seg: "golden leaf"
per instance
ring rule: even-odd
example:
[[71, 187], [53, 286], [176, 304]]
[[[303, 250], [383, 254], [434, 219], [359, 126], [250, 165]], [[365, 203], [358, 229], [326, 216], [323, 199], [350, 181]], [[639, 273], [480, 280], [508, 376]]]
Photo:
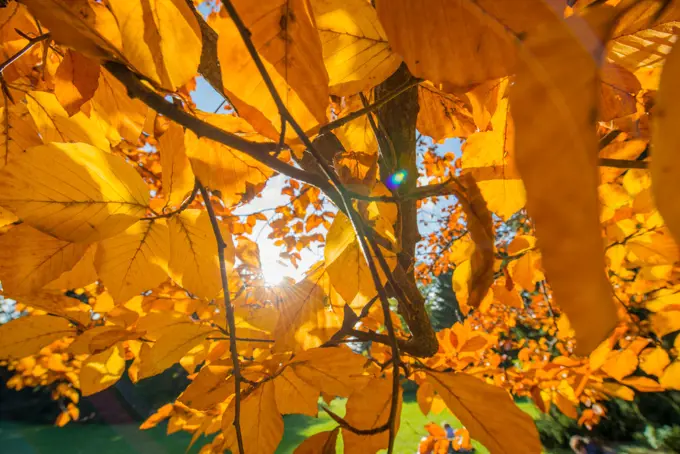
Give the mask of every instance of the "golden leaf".
[[357, 378], [361, 375], [366, 358], [353, 352], [349, 348], [318, 348], [305, 351], [295, 356], [291, 362], [291, 366], [299, 377], [309, 385], [319, 390], [335, 396], [348, 397], [357, 384], [363, 382]]
[[418, 89], [418, 97], [419, 109], [416, 126], [418, 131], [425, 135], [431, 137], [436, 143], [443, 143], [446, 139], [458, 137], [465, 138], [474, 133], [476, 129], [473, 119], [465, 102], [458, 97], [438, 89], [430, 83], [423, 83]]
[[524, 206], [526, 202], [526, 193], [515, 164], [515, 142], [514, 125], [509, 115], [509, 103], [506, 97], [499, 101], [497, 110], [491, 119], [494, 131], [482, 132], [477, 132], [469, 136], [463, 147], [462, 168], [474, 177], [488, 208], [502, 219], [506, 220]]
[[[208, 213], [197, 209], [189, 209], [169, 219], [170, 246], [169, 274], [177, 284], [194, 294], [207, 299], [212, 299], [219, 293], [222, 287], [219, 258], [217, 252], [217, 241], [213, 232]], [[228, 274], [232, 267], [234, 262], [234, 248], [230, 232], [220, 224], [222, 236], [227, 246], [225, 252], [225, 258]]]
[[0, 125], [2, 125], [2, 134], [0, 134], [0, 169], [13, 159], [19, 156], [27, 149], [42, 143], [34, 122], [25, 104], [19, 103], [11, 105], [6, 102], [3, 107], [0, 107]]
[[30, 148], [18, 159], [14, 159], [0, 171], [2, 175], [0, 182], [0, 205], [10, 210], [28, 224], [62, 240], [85, 243], [112, 236], [126, 229], [144, 214], [149, 200], [149, 193], [146, 185], [137, 172], [122, 159], [86, 144], [73, 144], [53, 143]]
[[[359, 242], [356, 236], [350, 221], [344, 214], [338, 213], [331, 226], [326, 237], [326, 246], [324, 252], [326, 264], [326, 269], [334, 287], [345, 301], [353, 301], [358, 294], [366, 301], [374, 297], [377, 293], [370, 271], [361, 251]], [[387, 222], [380, 222], [376, 230], [383, 238], [392, 239], [394, 235], [392, 226]], [[397, 265], [396, 254], [379, 246], [389, 266], [392, 270]], [[380, 281], [383, 285], [387, 278], [378, 266]]]
[[[254, 45], [263, 59], [263, 63], [284, 103], [303, 130], [307, 131], [326, 122], [326, 110], [328, 103], [328, 75], [323, 63], [321, 42], [313, 21], [311, 10], [308, 0], [265, 0], [254, 3], [249, 0], [239, 0], [233, 3], [246, 26], [251, 32]], [[278, 117], [278, 110], [236, 28], [231, 20], [217, 17], [211, 24], [218, 33], [218, 56], [221, 64], [223, 84], [229, 98], [240, 113], [259, 133], [276, 140], [281, 126], [277, 118], [273, 127], [270, 120]], [[293, 128], [287, 128], [286, 137], [296, 138]]]
[[64, 295], [60, 293], [42, 292], [26, 295], [13, 295], [13, 297], [21, 302], [21, 304], [41, 310], [53, 315], [60, 316], [68, 320], [72, 320], [86, 327], [91, 321], [91, 306], [88, 305], [75, 298]]
[[97, 247], [97, 243], [89, 246], [83, 256], [75, 265], [72, 269], [63, 273], [56, 279], [50, 282], [44, 286], [45, 289], [56, 290], [67, 290], [81, 288], [98, 280], [97, 272], [94, 266], [94, 260]]
[[395, 71], [401, 63], [401, 59], [392, 50], [374, 9], [365, 0], [312, 0], [311, 4], [317, 29], [321, 39], [324, 62], [328, 74], [331, 95], [346, 96], [370, 89], [381, 83]]
[[43, 140], [46, 144], [50, 142], [81, 142], [93, 145], [99, 149], [107, 152], [110, 148], [110, 144], [103, 129], [97, 123], [82, 112], [78, 112], [71, 116], [63, 108], [54, 94], [43, 92], [34, 91], [27, 93], [27, 107], [34, 121]]
[[[275, 386], [270, 380], [257, 388], [241, 402], [241, 429], [243, 438], [244, 454], [273, 454], [280, 442], [283, 435], [284, 427], [283, 419], [277, 409], [275, 397]], [[239, 452], [237, 442], [235, 429], [232, 424], [234, 419], [234, 403], [233, 399], [222, 418], [222, 429], [224, 434], [226, 446], [233, 452]]]
[[63, 241], [41, 232], [25, 224], [14, 227], [8, 232], [0, 237], [0, 277], [4, 290], [9, 293], [28, 294], [38, 290], [51, 281], [57, 278], [64, 272], [68, 271], [81, 259], [88, 247], [88, 244]]
[[155, 375], [162, 372], [181, 360], [180, 359], [196, 346], [205, 341], [208, 336], [215, 333], [214, 329], [208, 326], [190, 322], [177, 324], [166, 330], [151, 347], [149, 360], [151, 361]]
[[304, 414], [309, 416], [316, 417], [318, 413], [318, 408], [319, 390], [309, 385], [298, 377], [291, 368], [287, 368], [273, 380], [275, 389], [275, 395], [278, 411], [282, 414]]
[[[192, 131], [187, 131], [185, 138], [186, 153], [189, 158], [194, 173], [200, 180], [206, 186], [220, 191], [222, 199], [227, 206], [231, 206], [240, 202], [248, 190], [248, 185], [258, 185], [266, 182], [273, 174], [272, 170], [255, 159], [241, 152], [205, 138], [198, 138]], [[242, 118], [231, 115], [217, 114], [205, 114], [199, 113], [198, 117], [213, 125], [249, 140], [257, 142], [265, 142], [269, 140], [254, 131], [252, 127]]]
[[[531, 417], [518, 408], [505, 390], [486, 383], [479, 379], [466, 374], [452, 373], [428, 372], [427, 378], [437, 392], [443, 399], [449, 409], [463, 424], [470, 432], [471, 437], [477, 440], [493, 453], [540, 453], [542, 449], [537, 430]], [[491, 401], [494, 405], [487, 405]]]
[[75, 114], [80, 111], [82, 105], [92, 98], [98, 86], [100, 70], [99, 62], [89, 58], [77, 52], [69, 50], [59, 66], [55, 75], [55, 95], [69, 116]]
[[[389, 420], [392, 399], [396, 397], [398, 403], [395, 428], [398, 432], [401, 412], [403, 390], [400, 386], [397, 397], [392, 395], [392, 379], [388, 374], [385, 378], [373, 378], [366, 386], [350, 395], [347, 401], [345, 420], [354, 427], [362, 429], [372, 429], [384, 425]], [[346, 430], [342, 430], [345, 453], [349, 454], [356, 453], [373, 453], [388, 447], [388, 430], [374, 435], [358, 435]]]
[[663, 374], [664, 369], [670, 364], [670, 359], [668, 353], [661, 347], [647, 348], [641, 353], [639, 359], [640, 363], [640, 367], [645, 373], [659, 377]]
[[[604, 249], [600, 230], [597, 185], [597, 138], [595, 133], [593, 112], [596, 106], [599, 86], [598, 63], [602, 58], [601, 39], [607, 36], [615, 16], [609, 8], [591, 8], [589, 15], [556, 22], [525, 38], [521, 56], [521, 63], [510, 97], [516, 132], [516, 161], [527, 191], [527, 211], [534, 220], [545, 269], [557, 302], [567, 314], [576, 334], [578, 354], [588, 354], [611, 332], [618, 321], [609, 283], [605, 274]], [[582, 42], [586, 37], [574, 34], [571, 27], [583, 27], [587, 23], [592, 25], [591, 41]]]
[[680, 92], [677, 82], [680, 72], [680, 46], [675, 44], [663, 68], [655, 109], [652, 132], [653, 156], [650, 166], [654, 199], [660, 212], [677, 243], [680, 243], [680, 208], [675, 197], [680, 169], [676, 155], [680, 142], [680, 133], [677, 126], [680, 115], [680, 109], [677, 102]]
[[88, 396], [101, 391], [115, 384], [121, 377], [125, 369], [125, 358], [122, 343], [118, 343], [101, 352], [90, 356], [83, 364], [80, 374], [80, 387], [82, 396]]
[[634, 372], [638, 366], [638, 356], [633, 352], [627, 349], [620, 351], [615, 351], [610, 353], [606, 361], [602, 367], [602, 370], [615, 379], [620, 380]]
[[234, 394], [235, 389], [233, 380], [227, 381], [231, 374], [232, 368], [228, 366], [216, 364], [210, 364], [203, 367], [189, 385], [178, 398], [179, 401], [192, 408], [201, 411], [206, 411], [225, 401], [230, 395]]
[[427, 0], [378, 0], [377, 5], [378, 15], [389, 39], [390, 44], [404, 60], [413, 75], [439, 83], [447, 83], [457, 88], [466, 88], [478, 83], [508, 75], [512, 72], [516, 59], [515, 40], [527, 31], [539, 24], [550, 21], [556, 14], [543, 0], [524, 0], [509, 2], [490, 0], [467, 1]]
[[331, 431], [320, 432], [311, 436], [305, 440], [298, 446], [294, 452], [294, 454], [336, 454], [336, 447], [337, 437], [340, 431], [339, 427]]
[[[369, 115], [364, 115], [349, 122], [334, 130], [333, 132], [347, 151], [353, 151], [374, 154], [378, 152], [378, 144], [373, 130], [370, 124]], [[358, 95], [356, 95], [345, 98], [345, 106], [338, 115], [339, 119], [353, 112], [363, 108], [363, 103]]]
[[194, 177], [185, 147], [184, 132], [182, 126], [175, 123], [171, 123], [168, 129], [160, 138], [158, 142], [158, 147], [160, 151], [160, 158], [162, 170], [162, 186], [168, 205], [179, 206], [186, 196], [191, 192], [194, 187]]
[[94, 263], [98, 274], [111, 295], [116, 302], [123, 302], [142, 292], [153, 288], [165, 281], [168, 277], [167, 273], [170, 247], [169, 240], [169, 233], [165, 218], [151, 221], [138, 221], [123, 232], [113, 237], [108, 238], [99, 243], [96, 254]]
[[162, 2], [147, 0], [109, 0], [108, 4], [119, 25], [122, 38], [123, 55], [135, 69], [168, 90], [174, 90], [190, 81], [195, 75], [199, 64], [202, 48], [201, 32], [197, 20], [188, 4], [181, 0], [166, 0]]
[[76, 335], [76, 329], [65, 319], [49, 315], [40, 315], [38, 316], [24, 316], [0, 325], [0, 337], [2, 341], [0, 345], [0, 358], [5, 359], [13, 358], [17, 359], [36, 354], [44, 347], [59, 339]]
[[659, 381], [662, 386], [668, 389], [672, 389], [676, 390], [680, 389], [680, 362], [675, 361], [666, 368], [664, 372]]
[[118, 56], [122, 46], [122, 40], [116, 19], [105, 4], [90, 0], [72, 0], [68, 2], [57, 0], [27, 0], [23, 2], [41, 24], [49, 28], [53, 39], [59, 43], [77, 50], [87, 55], [95, 57], [109, 57], [113, 55]]

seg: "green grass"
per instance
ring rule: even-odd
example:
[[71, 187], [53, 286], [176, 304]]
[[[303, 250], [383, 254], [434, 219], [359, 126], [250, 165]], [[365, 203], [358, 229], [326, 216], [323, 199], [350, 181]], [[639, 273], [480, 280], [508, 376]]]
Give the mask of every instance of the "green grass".
[[[88, 425], [70, 424], [63, 428], [47, 426], [16, 424], [2, 421], [0, 425], [0, 451], [15, 454], [122, 454], [153, 454], [157, 453], [184, 454], [191, 438], [190, 434], [180, 433], [166, 436], [164, 426], [145, 431], [139, 431], [136, 425]], [[422, 415], [413, 394], [406, 394], [402, 409], [400, 428], [395, 445], [395, 453], [411, 454], [415, 452], [420, 439], [427, 434], [423, 426], [430, 422], [441, 424], [444, 420], [456, 428], [461, 424], [447, 410], [438, 415], [431, 414], [427, 416]], [[334, 428], [337, 424], [321, 410], [318, 418], [296, 415], [291, 415], [284, 418], [285, 432], [277, 454], [292, 453], [299, 444], [310, 435]], [[331, 407], [334, 412], [344, 416], [344, 401], [335, 400]], [[518, 405], [534, 417], [538, 414], [536, 409], [531, 403]], [[195, 454], [210, 439], [200, 439], [188, 453]], [[473, 442], [479, 453], [488, 453], [487, 449]]]

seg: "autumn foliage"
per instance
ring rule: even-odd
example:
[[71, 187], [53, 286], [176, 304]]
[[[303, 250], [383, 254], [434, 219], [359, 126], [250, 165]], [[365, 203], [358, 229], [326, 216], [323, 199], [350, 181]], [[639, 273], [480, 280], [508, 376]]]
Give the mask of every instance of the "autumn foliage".
[[[542, 448], [532, 419], [514, 405], [513, 396], [529, 397], [545, 413], [552, 405], [589, 428], [606, 416], [601, 401], [680, 387], [680, 275], [678, 271], [680, 151], [680, 48], [674, 44], [680, 21], [680, 3], [674, 0], [257, 0], [21, 0], [0, 3], [0, 277], [4, 297], [14, 299], [22, 316], [0, 326], [0, 362], [14, 372], [7, 387], [50, 386], [64, 409], [55, 424], [78, 420], [78, 399], [112, 387], [125, 373], [135, 383], [181, 363], [192, 381], [179, 397], [141, 424], [147, 429], [168, 418], [170, 430], [214, 437], [201, 453], [274, 453], [284, 433], [283, 415], [328, 413], [338, 426], [304, 440], [296, 453], [333, 453], [340, 437], [346, 453], [392, 452], [399, 425], [405, 379], [417, 383], [417, 401], [424, 414], [448, 408], [466, 427], [470, 436], [495, 453], [539, 453]], [[323, 260], [310, 267], [302, 281], [265, 285], [254, 228], [267, 221], [283, 260], [299, 265], [303, 248], [323, 246]], [[435, 333], [419, 286], [452, 269], [452, 285], [465, 320]], [[277, 174], [286, 177], [281, 192], [290, 199], [271, 214], [235, 212], [259, 196]], [[225, 101], [216, 112], [201, 112], [191, 98], [200, 77]], [[433, 427], [420, 452], [443, 452], [442, 435]], [[456, 137], [462, 152], [442, 153], [436, 145]], [[334, 398], [347, 398], [345, 415], [337, 415], [327, 406]], [[433, 205], [437, 212], [422, 235], [422, 212]], [[540, 336], [520, 336], [520, 325]]]

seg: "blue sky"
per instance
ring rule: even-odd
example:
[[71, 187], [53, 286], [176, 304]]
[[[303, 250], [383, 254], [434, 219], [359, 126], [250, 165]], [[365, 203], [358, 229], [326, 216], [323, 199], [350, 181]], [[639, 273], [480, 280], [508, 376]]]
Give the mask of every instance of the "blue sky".
[[[267, 238], [271, 230], [265, 221], [259, 221], [253, 232], [252, 239], [258, 243], [260, 250], [263, 273], [268, 284], [275, 284], [285, 277], [291, 277], [296, 280], [301, 279], [308, 268], [313, 264], [323, 258], [323, 248], [305, 249], [301, 251], [302, 259], [297, 269], [290, 264], [279, 259], [280, 247], [274, 245], [274, 240]], [[281, 191], [285, 178], [281, 176], [271, 178], [261, 196], [234, 211], [235, 214], [243, 214], [266, 209], [271, 210], [264, 213], [269, 218], [275, 214], [273, 209], [288, 202], [290, 197], [281, 195]], [[215, 111], [222, 102], [222, 97], [202, 78], [197, 78], [197, 89], [192, 93], [192, 97], [198, 109], [209, 112]], [[419, 212], [421, 234], [428, 233], [434, 229], [433, 225], [422, 222], [441, 212], [441, 205], [447, 203], [442, 201], [437, 204], [425, 204]], [[442, 154], [448, 152], [460, 153], [460, 142], [456, 139], [452, 139], [439, 146], [438, 152]]]

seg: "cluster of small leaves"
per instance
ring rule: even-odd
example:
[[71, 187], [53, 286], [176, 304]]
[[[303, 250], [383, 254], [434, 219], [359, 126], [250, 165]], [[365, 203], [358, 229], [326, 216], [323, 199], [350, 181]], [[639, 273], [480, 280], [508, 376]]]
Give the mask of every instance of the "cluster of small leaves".
[[[25, 315], [0, 326], [0, 359], [16, 373], [8, 386], [51, 386], [63, 409], [58, 426], [78, 418], [77, 399], [112, 387], [126, 372], [133, 383], [158, 374], [178, 363], [189, 373], [191, 385], [141, 425], [147, 429], [168, 418], [168, 430], [214, 436], [201, 452], [272, 453], [283, 437], [283, 415], [328, 413], [338, 426], [304, 440], [295, 452], [333, 452], [341, 435], [345, 452], [393, 451], [400, 418], [403, 378], [417, 382], [417, 401], [424, 414], [449, 409], [490, 452], [541, 452], [534, 421], [514, 405], [511, 395], [530, 396], [543, 412], [553, 405], [589, 428], [605, 416], [600, 402], [613, 396], [631, 400], [635, 393], [680, 389], [678, 274], [680, 209], [674, 194], [680, 180], [678, 87], [680, 48], [675, 45], [680, 3], [666, 0], [555, 1], [337, 0], [190, 1], [182, 0], [20, 0], [0, 8], [0, 282]], [[303, 248], [324, 246], [324, 256], [300, 281], [264, 286], [256, 232], [266, 220], [284, 259], [298, 266]], [[449, 271], [464, 321], [434, 333], [417, 285]], [[281, 192], [290, 198], [268, 218], [261, 211], [238, 215], [236, 210], [254, 200], [278, 173], [287, 177]], [[226, 102], [224, 111], [202, 112], [190, 97], [202, 76]], [[444, 207], [427, 221], [430, 234], [418, 241], [417, 209]], [[449, 449], [440, 432], [433, 427], [420, 452]], [[461, 153], [439, 154], [436, 144], [455, 137], [462, 141]], [[345, 416], [336, 415], [326, 405], [336, 398], [347, 398]], [[428, 140], [416, 151], [415, 130]], [[343, 344], [363, 343], [361, 355]]]

